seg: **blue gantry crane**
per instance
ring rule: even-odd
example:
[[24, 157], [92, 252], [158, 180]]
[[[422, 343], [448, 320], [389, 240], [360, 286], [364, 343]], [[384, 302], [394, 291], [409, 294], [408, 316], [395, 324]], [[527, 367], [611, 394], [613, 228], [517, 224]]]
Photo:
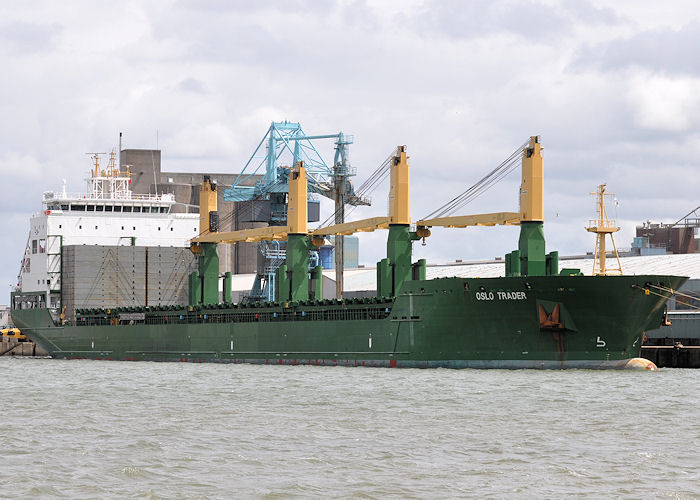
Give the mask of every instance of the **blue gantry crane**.
[[[306, 171], [310, 196], [314, 193], [335, 200], [334, 223], [344, 223], [345, 205], [369, 205], [369, 200], [355, 195], [350, 177], [356, 175], [356, 170], [351, 166], [349, 156], [349, 145], [353, 143], [353, 137], [342, 133], [315, 135], [306, 135], [300, 123], [284, 121], [272, 123], [230, 188], [224, 190], [224, 201], [251, 202], [244, 207], [246, 222], [262, 222], [272, 225], [286, 225], [286, 217], [289, 172], [299, 162], [303, 162]], [[250, 294], [251, 299], [273, 300], [275, 286], [274, 281], [275, 271], [285, 259], [284, 242], [260, 242], [257, 247], [262, 258], [258, 259], [256, 279]], [[343, 278], [343, 236], [336, 236], [335, 241], [336, 296], [342, 296]], [[317, 141], [334, 140], [335, 152], [332, 163], [326, 162], [316, 146]], [[258, 179], [251, 186], [250, 179]]]

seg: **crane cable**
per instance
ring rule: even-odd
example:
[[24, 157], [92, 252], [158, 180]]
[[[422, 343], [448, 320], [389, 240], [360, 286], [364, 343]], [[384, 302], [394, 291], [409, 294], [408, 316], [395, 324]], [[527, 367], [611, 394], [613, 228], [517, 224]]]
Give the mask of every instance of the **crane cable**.
[[[662, 291], [663, 292], [670, 292], [672, 295], [666, 298], [669, 299], [673, 296], [680, 296], [688, 300], [695, 301], [700, 300], [700, 298], [689, 295], [678, 291], [671, 288], [654, 285], [649, 284], [648, 286]], [[696, 306], [689, 302], [685, 302], [680, 300], [676, 297], [676, 302], [683, 305], [690, 307], [688, 308], [696, 309], [700, 310], [700, 307]], [[666, 297], [666, 296], [656, 292], [649, 290], [649, 292], [655, 295]]]
[[[359, 198], [366, 197], [374, 191], [382, 182], [390, 171], [391, 164], [399, 148], [395, 148], [389, 155], [375, 170], [358, 188], [355, 193], [355, 196]], [[345, 206], [343, 204], [342, 206], [321, 223], [317, 229], [325, 228], [333, 223], [337, 215], [342, 211]], [[344, 215], [348, 215], [355, 209], [357, 205], [350, 205], [350, 207], [345, 209]]]
[[501, 180], [513, 170], [520, 160], [522, 153], [529, 144], [529, 139], [519, 147], [504, 161], [476, 183], [468, 189], [431, 213], [421, 219], [422, 220], [439, 217], [443, 217], [451, 215], [475, 199]]
[[[671, 296], [664, 295], [664, 294], [653, 291], [646, 288], [645, 291], [652, 295], [658, 296], [663, 298], [667, 300], [671, 298]], [[690, 303], [686, 302], [676, 299], [676, 303], [678, 303], [682, 305], [684, 305], [692, 309], [699, 310], [700, 310], [700, 307], [694, 305]]]

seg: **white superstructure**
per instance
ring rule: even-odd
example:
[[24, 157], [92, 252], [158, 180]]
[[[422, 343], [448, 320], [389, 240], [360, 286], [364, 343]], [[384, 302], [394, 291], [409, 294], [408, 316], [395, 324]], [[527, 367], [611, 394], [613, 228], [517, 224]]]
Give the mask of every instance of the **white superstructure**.
[[65, 180], [60, 193], [49, 191], [43, 193], [43, 211], [32, 215], [30, 223], [30, 230], [19, 274], [17, 291], [24, 293], [35, 293], [47, 300], [49, 307], [57, 307], [60, 299], [62, 246], [71, 245], [121, 245], [175, 247], [188, 247], [190, 239], [198, 235], [199, 214], [170, 213], [175, 201], [174, 194], [150, 195], [133, 194], [130, 188], [130, 173], [127, 166], [124, 171], [116, 167], [115, 154], [111, 153], [108, 169], [100, 169], [98, 154], [93, 155], [94, 168], [87, 180], [87, 192], [79, 194], [66, 193]]

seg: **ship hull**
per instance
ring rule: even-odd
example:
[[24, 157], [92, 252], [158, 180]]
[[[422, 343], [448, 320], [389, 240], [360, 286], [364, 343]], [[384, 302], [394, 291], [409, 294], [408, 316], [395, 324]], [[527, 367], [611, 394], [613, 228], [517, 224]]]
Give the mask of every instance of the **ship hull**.
[[451, 278], [406, 282], [398, 296], [388, 299], [305, 302], [281, 304], [235, 305], [82, 311], [73, 324], [57, 325], [46, 309], [12, 310], [13, 320], [30, 338], [56, 358], [283, 364], [435, 368], [623, 368], [630, 359], [639, 356], [644, 331], [659, 328], [666, 298], [644, 290], [650, 284], [676, 289], [687, 279], [682, 277], [649, 275], [645, 276], [543, 276], [488, 278]]

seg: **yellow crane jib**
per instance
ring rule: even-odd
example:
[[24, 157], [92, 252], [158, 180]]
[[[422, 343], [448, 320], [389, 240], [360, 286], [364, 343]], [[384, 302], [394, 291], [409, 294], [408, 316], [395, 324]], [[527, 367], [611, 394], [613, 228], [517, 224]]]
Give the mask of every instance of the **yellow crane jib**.
[[498, 212], [494, 213], [441, 217], [421, 220], [415, 223], [418, 228], [438, 227], [459, 228], [463, 228], [471, 226], [520, 225], [520, 213], [512, 212]]
[[287, 240], [288, 228], [285, 226], [270, 226], [259, 228], [249, 229], [227, 232], [221, 232], [205, 234], [191, 240], [194, 244], [193, 249], [197, 243], [224, 243], [253, 242], [279, 240]]
[[349, 235], [358, 232], [371, 232], [380, 229], [388, 229], [390, 221], [390, 217], [375, 217], [366, 219], [329, 226], [310, 231], [310, 234], [315, 237], [319, 236], [340, 235]]
[[432, 236], [429, 227], [465, 228], [472, 226], [518, 225], [520, 224], [520, 213], [512, 212], [498, 212], [494, 213], [441, 217], [430, 219], [424, 219], [416, 222], [416, 236], [425, 242], [425, 238]]

